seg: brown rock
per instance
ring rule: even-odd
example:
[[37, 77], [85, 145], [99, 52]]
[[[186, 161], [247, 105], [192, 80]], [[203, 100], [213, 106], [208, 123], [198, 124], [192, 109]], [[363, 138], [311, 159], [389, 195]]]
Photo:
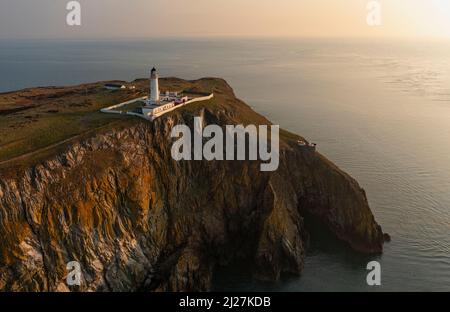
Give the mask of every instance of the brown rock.
[[137, 119], [123, 126], [119, 124], [68, 145], [65, 151], [58, 150], [46, 160], [16, 173], [14, 177], [0, 175], [0, 224], [0, 290], [43, 291], [65, 291], [66, 263], [77, 260], [82, 266], [82, 286], [76, 290], [119, 291], [151, 290], [155, 291], [210, 290], [213, 270], [218, 265], [226, 265], [238, 257], [254, 258], [256, 278], [275, 280], [284, 272], [297, 274], [302, 271], [308, 235], [305, 224], [305, 216], [317, 219], [339, 239], [361, 252], [381, 253], [384, 237], [369, 208], [365, 193], [357, 182], [318, 153], [311, 153], [298, 146], [298, 136], [282, 131], [280, 150], [280, 168], [274, 172], [261, 172], [257, 161], [174, 161], [171, 157], [170, 128], [180, 123], [192, 125], [193, 117], [203, 113], [207, 123], [228, 124], [270, 124], [267, 120], [236, 99], [230, 87], [221, 79], [205, 79], [194, 82], [199, 89], [217, 92], [215, 100], [207, 105], [200, 103], [168, 114], [152, 123]]

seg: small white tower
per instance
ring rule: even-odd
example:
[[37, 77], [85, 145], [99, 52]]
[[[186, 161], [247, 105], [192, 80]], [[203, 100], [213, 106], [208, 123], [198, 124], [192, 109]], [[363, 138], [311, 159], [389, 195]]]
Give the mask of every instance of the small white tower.
[[153, 104], [159, 104], [160, 100], [159, 83], [159, 76], [157, 71], [156, 68], [153, 67], [151, 71], [150, 82], [150, 103]]

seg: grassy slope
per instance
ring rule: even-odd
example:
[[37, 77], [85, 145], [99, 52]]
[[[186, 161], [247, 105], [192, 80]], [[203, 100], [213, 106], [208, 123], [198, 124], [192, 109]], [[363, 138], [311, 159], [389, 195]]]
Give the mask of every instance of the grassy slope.
[[40, 88], [28, 89], [12, 93], [0, 94], [0, 130], [2, 134], [0, 138], [0, 161], [4, 161], [56, 143], [96, 128], [101, 127], [118, 120], [118, 116], [102, 114], [98, 112], [100, 108], [138, 96], [139, 91], [112, 92], [103, 89], [101, 83], [93, 84], [63, 88]]
[[[146, 95], [148, 88], [148, 80], [140, 79], [134, 82], [137, 90], [109, 91], [103, 88], [104, 82], [65, 87], [53, 87], [33, 88], [0, 94], [0, 162], [14, 158], [49, 146], [72, 137], [127, 119], [127, 116], [116, 116], [112, 114], [103, 114], [99, 112], [101, 108]], [[178, 79], [170, 78], [161, 80], [162, 90], [169, 89], [183, 89], [191, 86], [186, 82]]]
[[[30, 160], [34, 161], [55, 152], [55, 149], [63, 148], [71, 138], [91, 135], [101, 129], [108, 129], [112, 127], [125, 126], [129, 123], [140, 122], [139, 118], [120, 115], [99, 113], [99, 109], [134, 98], [146, 95], [148, 88], [148, 79], [139, 79], [134, 82], [137, 90], [117, 91], [108, 91], [103, 88], [104, 82], [68, 87], [52, 87], [27, 89], [15, 92], [0, 94], [0, 130], [2, 134], [0, 138], [0, 167], [22, 166], [28, 164]], [[254, 112], [251, 108], [235, 98], [232, 90], [222, 79], [202, 79], [195, 81], [186, 81], [175, 78], [165, 78], [160, 81], [162, 91], [168, 90], [186, 90], [192, 92], [215, 92], [215, 98], [207, 102], [197, 103], [181, 108], [188, 113], [193, 113], [204, 107], [214, 110], [230, 108], [231, 104], [235, 109], [236, 120], [245, 124], [271, 124], [266, 118]], [[281, 129], [281, 136], [287, 139], [296, 139], [299, 137]], [[237, 101], [241, 105], [234, 105]], [[5, 163], [11, 159], [15, 161]]]

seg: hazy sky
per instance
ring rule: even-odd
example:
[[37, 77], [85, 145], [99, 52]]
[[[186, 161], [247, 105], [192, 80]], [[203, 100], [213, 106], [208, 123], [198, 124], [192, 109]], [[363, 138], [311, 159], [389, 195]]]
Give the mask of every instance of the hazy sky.
[[378, 27], [369, 27], [366, 21], [368, 0], [175, 0], [79, 0], [82, 6], [82, 26], [70, 27], [66, 25], [66, 5], [70, 0], [0, 0], [0, 38], [88, 38], [161, 37], [168, 36], [183, 37], [206, 36], [249, 36], [342, 37], [399, 36], [412, 37], [421, 36], [450, 38], [450, 0], [379, 0], [382, 5], [382, 25]]

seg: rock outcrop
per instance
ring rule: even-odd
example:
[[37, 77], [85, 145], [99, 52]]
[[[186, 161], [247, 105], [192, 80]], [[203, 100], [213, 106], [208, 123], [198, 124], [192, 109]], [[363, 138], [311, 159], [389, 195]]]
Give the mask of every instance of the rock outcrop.
[[[202, 114], [207, 124], [271, 124], [235, 97], [230, 87], [221, 79], [203, 79], [193, 83], [200, 89], [205, 85], [212, 86], [216, 97], [208, 106], [201, 103], [168, 114], [152, 123], [135, 118], [102, 130], [88, 137], [80, 138], [33, 164], [12, 169], [0, 168], [0, 289], [7, 291], [205, 291], [211, 289], [214, 267], [227, 264], [240, 256], [254, 261], [256, 278], [275, 280], [283, 273], [299, 274], [302, 270], [309, 235], [306, 222], [312, 218], [339, 239], [358, 251], [366, 253], [382, 252], [383, 233], [370, 210], [364, 191], [357, 182], [321, 155], [298, 145], [298, 137], [282, 130], [280, 140], [280, 166], [276, 172], [261, 172], [259, 161], [174, 161], [171, 156], [171, 128], [178, 124], [193, 125], [193, 118]], [[82, 269], [81, 287], [71, 287], [66, 284], [66, 263], [78, 260]]]

